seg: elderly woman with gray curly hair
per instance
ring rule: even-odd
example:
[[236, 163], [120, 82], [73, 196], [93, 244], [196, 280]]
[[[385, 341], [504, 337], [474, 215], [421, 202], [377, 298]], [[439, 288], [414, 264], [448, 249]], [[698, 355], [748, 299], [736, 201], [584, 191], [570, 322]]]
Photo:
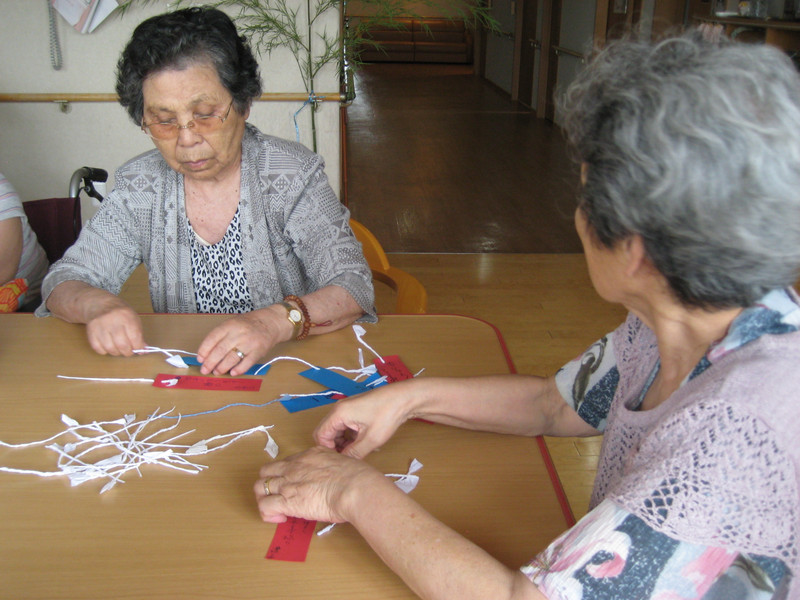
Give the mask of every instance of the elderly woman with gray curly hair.
[[[421, 598], [681, 599], [797, 598], [800, 561], [800, 448], [797, 444], [800, 419], [800, 301], [792, 288], [800, 271], [800, 78], [787, 57], [774, 48], [705, 40], [695, 32], [656, 43], [618, 42], [601, 51], [570, 88], [564, 101], [565, 127], [581, 165], [583, 183], [575, 219], [593, 284], [601, 297], [629, 308], [627, 321], [551, 378], [517, 375], [461, 379], [419, 377], [339, 402], [315, 430], [316, 448], [262, 468], [254, 490], [263, 521], [279, 522], [290, 516], [351, 524]], [[520, 569], [504, 565], [437, 520], [362, 459], [381, 446], [410, 418], [515, 435], [605, 435], [590, 510], [581, 521]]]

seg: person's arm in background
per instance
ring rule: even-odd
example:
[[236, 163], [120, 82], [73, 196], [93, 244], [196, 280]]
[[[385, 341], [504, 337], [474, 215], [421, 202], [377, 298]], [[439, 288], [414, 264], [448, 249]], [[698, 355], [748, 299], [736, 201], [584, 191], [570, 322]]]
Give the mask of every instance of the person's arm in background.
[[0, 221], [0, 286], [13, 279], [18, 271], [20, 260], [22, 253], [22, 225], [20, 217], [12, 217], [7, 219]]
[[23, 231], [21, 218], [24, 214], [21, 199], [12, 185], [0, 172], [0, 286], [14, 279], [18, 272], [23, 250]]
[[0, 312], [23, 310], [27, 312], [33, 310], [40, 301], [40, 291], [41, 283], [49, 268], [49, 263], [44, 250], [38, 242], [36, 235], [31, 228], [20, 197], [11, 183], [0, 172]]

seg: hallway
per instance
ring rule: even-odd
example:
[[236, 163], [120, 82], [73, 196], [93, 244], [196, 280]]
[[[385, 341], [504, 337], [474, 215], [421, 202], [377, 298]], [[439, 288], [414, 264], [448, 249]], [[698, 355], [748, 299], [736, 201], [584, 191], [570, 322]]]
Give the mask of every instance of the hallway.
[[[599, 337], [614, 329], [625, 316], [625, 309], [603, 302], [592, 288], [572, 219], [577, 171], [567, 157], [561, 131], [515, 103], [489, 83], [473, 75], [470, 67], [447, 65], [374, 64], [361, 67], [357, 73], [358, 97], [348, 110], [347, 147], [347, 200], [353, 216], [369, 227], [387, 250], [391, 264], [416, 276], [429, 292], [428, 313], [470, 315], [490, 322], [500, 330], [519, 373], [550, 375]], [[545, 438], [574, 516], [585, 514], [592, 488], [600, 445], [600, 438]], [[396, 297], [384, 286], [376, 286], [378, 312], [391, 312]]]
[[369, 227], [389, 252], [442, 253], [565, 253], [582, 251], [572, 224], [577, 171], [566, 153], [560, 129], [536, 116], [485, 80], [472, 74], [472, 66], [456, 65], [374, 63], [360, 66], [356, 72], [357, 98], [347, 110], [346, 161], [347, 202], [354, 217]]

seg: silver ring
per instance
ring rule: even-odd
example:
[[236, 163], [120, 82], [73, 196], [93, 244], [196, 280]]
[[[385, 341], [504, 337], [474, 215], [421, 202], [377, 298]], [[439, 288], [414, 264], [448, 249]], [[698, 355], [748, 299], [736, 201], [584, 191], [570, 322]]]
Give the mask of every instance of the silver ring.
[[268, 496], [272, 494], [271, 490], [270, 492], [269, 484], [272, 478], [270, 477], [265, 479], [263, 484], [265, 495]]
[[245, 355], [243, 352], [238, 349], [238, 348], [235, 347], [230, 351], [237, 355], [240, 360], [244, 359]]

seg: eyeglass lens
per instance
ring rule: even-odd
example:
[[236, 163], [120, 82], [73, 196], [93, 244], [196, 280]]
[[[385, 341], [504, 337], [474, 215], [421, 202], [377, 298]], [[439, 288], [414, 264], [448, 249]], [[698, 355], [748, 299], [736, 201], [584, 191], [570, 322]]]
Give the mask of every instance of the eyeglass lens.
[[147, 124], [143, 124], [142, 129], [152, 137], [159, 139], [169, 139], [177, 137], [180, 129], [188, 129], [200, 134], [210, 133], [220, 128], [227, 118], [232, 107], [233, 102], [231, 102], [224, 115], [217, 114], [196, 116], [185, 125], [180, 125], [176, 122], [158, 122]]

